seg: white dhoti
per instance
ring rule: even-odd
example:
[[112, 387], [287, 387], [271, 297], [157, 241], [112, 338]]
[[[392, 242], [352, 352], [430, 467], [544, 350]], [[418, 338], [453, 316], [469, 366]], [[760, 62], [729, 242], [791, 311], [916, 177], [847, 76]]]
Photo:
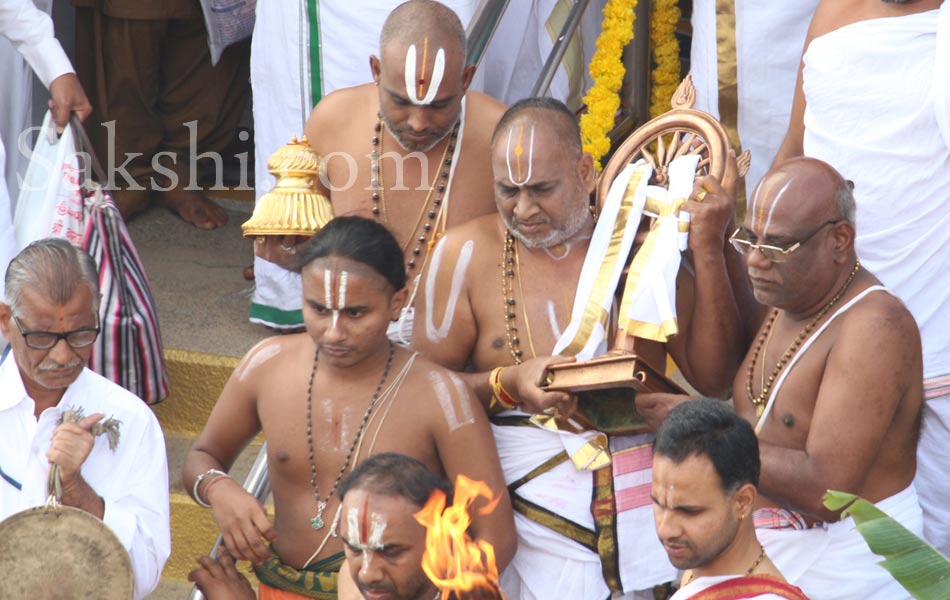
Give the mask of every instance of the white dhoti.
[[917, 471], [914, 481], [914, 485], [918, 493], [924, 520], [924, 538], [944, 555], [950, 557], [950, 497], [948, 491], [947, 479], [950, 472], [950, 402], [950, 374], [943, 377], [925, 381], [925, 401], [923, 405], [917, 456]]
[[696, 108], [707, 112], [720, 119], [720, 96], [719, 63], [725, 58], [717, 44], [717, 35], [735, 44], [735, 73], [737, 81], [737, 123], [725, 123], [736, 127], [743, 150], [751, 150], [752, 162], [746, 177], [746, 191], [750, 196], [754, 187], [771, 165], [787, 131], [798, 69], [807, 28], [819, 0], [799, 0], [792, 2], [767, 2], [740, 0], [734, 1], [735, 31], [717, 32], [716, 0], [694, 0], [692, 18], [691, 73], [697, 92]]
[[[566, 451], [564, 442], [584, 444], [581, 436], [532, 426], [492, 425], [495, 439], [507, 485], [516, 483], [516, 524], [519, 550], [501, 577], [501, 586], [508, 597], [514, 600], [548, 600], [554, 598], [569, 598], [573, 600], [602, 600], [612, 594], [605, 577], [612, 577], [614, 587], [631, 597], [639, 590], [646, 590], [676, 578], [676, 570], [670, 563], [655, 533], [650, 496], [652, 453], [650, 434], [623, 439], [622, 447], [610, 442], [614, 460], [611, 466], [612, 496], [595, 495], [595, 476], [592, 471], [578, 470], [569, 458], [518, 485], [519, 481], [550, 459]], [[595, 551], [599, 530], [592, 507], [606, 502], [605, 509], [616, 515], [612, 552], [603, 558]], [[572, 539], [551, 529], [553, 523], [578, 539]], [[525, 515], [526, 510], [546, 524], [541, 524]], [[517, 507], [522, 501], [528, 507], [524, 510]]]
[[[872, 553], [864, 539], [856, 529], [851, 517], [835, 523], [825, 524], [809, 529], [781, 529], [757, 528], [756, 532], [768, 555], [789, 583], [799, 587], [811, 600], [898, 600], [910, 597], [909, 593], [884, 568], [877, 564], [882, 558]], [[922, 535], [922, 517], [915, 488], [911, 486], [875, 505], [916, 535]]]
[[[950, 3], [944, 3], [940, 9], [896, 18], [882, 18], [854, 23], [814, 39], [804, 55], [803, 87], [806, 99], [804, 146], [805, 154], [828, 162], [853, 182], [857, 209], [856, 251], [863, 264], [902, 300], [913, 315], [921, 332], [925, 386], [931, 388], [950, 377], [950, 291], [945, 280], [950, 266], [950, 106]], [[947, 447], [950, 428], [950, 407], [945, 392], [927, 394], [918, 449], [918, 485], [929, 541], [945, 554], [950, 554], [950, 479], [945, 475], [950, 469]], [[901, 47], [899, 55], [890, 51]]]

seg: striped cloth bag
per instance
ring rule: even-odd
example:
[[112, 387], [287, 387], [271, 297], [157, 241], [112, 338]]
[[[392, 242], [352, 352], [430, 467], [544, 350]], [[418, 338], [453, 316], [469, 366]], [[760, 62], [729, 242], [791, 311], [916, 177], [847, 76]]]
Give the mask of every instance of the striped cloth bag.
[[[98, 266], [100, 291], [100, 332], [90, 357], [89, 367], [105, 377], [132, 392], [150, 404], [158, 403], [168, 395], [168, 381], [158, 320], [154, 301], [143, 265], [123, 220], [112, 199], [99, 184], [87, 177], [83, 183], [85, 229], [81, 247], [92, 256]], [[87, 157], [98, 180], [106, 181], [104, 171], [93, 153], [91, 144], [81, 124], [74, 115], [71, 122], [77, 138], [77, 149], [83, 159]]]
[[144, 268], [119, 212], [112, 199], [98, 185], [90, 181], [87, 188], [93, 188], [86, 200], [86, 225], [82, 248], [90, 254], [98, 266], [101, 299], [100, 308], [100, 332], [90, 357], [89, 367], [107, 378], [132, 392], [150, 404], [161, 402], [168, 394], [168, 383], [159, 326], [154, 303]]

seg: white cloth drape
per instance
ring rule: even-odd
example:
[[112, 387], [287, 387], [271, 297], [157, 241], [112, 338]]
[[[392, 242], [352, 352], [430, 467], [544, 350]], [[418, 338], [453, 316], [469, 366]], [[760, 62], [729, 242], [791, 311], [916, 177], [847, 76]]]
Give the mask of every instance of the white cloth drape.
[[[807, 29], [819, 0], [798, 0], [787, 2], [766, 2], [759, 0], [735, 0], [738, 92], [738, 130], [743, 148], [752, 151], [752, 163], [746, 178], [746, 189], [748, 196], [770, 166], [787, 131], [795, 83]], [[717, 53], [716, 0], [694, 0], [692, 20], [691, 73], [697, 92], [696, 108], [719, 118], [719, 98]]]
[[[803, 530], [758, 528], [756, 532], [769, 557], [789, 583], [799, 587], [811, 600], [894, 600], [909, 599], [910, 595], [886, 570], [877, 564], [883, 559], [871, 552], [861, 534], [856, 530], [854, 520], [850, 517], [841, 521]], [[875, 504], [879, 508], [919, 537], [922, 533], [922, 518], [916, 492], [912, 486]]]

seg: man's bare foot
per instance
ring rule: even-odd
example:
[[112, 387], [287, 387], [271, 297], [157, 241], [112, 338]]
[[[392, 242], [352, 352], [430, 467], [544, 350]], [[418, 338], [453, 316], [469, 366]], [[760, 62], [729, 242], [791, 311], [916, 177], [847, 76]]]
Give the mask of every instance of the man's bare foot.
[[186, 190], [180, 188], [164, 192], [155, 192], [154, 196], [156, 203], [175, 212], [186, 222], [200, 229], [207, 230], [215, 229], [224, 225], [228, 222], [227, 213], [222, 208], [199, 192]]

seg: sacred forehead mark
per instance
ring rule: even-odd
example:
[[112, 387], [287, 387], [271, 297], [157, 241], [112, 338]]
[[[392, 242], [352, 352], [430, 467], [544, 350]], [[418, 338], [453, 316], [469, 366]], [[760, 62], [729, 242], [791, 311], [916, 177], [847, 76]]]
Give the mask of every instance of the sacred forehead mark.
[[378, 513], [370, 511], [368, 505], [368, 495], [363, 503], [362, 510], [357, 507], [350, 507], [347, 512], [347, 542], [353, 549], [364, 552], [381, 550], [386, 547], [382, 540], [387, 527], [387, 523], [384, 517]]
[[[431, 104], [435, 97], [443, 79], [445, 68], [445, 52], [442, 47], [437, 50], [430, 80], [426, 81], [426, 73], [428, 62], [428, 36], [423, 39], [422, 65], [418, 79], [416, 75], [417, 71], [417, 48], [415, 44], [408, 46], [405, 64], [405, 81], [407, 96], [413, 104], [421, 106]], [[428, 83], [428, 88], [423, 96], [426, 83]]]
[[[514, 150], [512, 152], [512, 140], [515, 127], [509, 127], [506, 146], [506, 163], [509, 180], [516, 186], [523, 186], [529, 183], [532, 177], [533, 163], [533, 156], [535, 133], [535, 129], [534, 125], [531, 126], [528, 140], [527, 161], [527, 166], [523, 165], [522, 159], [525, 153], [524, 142], [524, 125], [518, 126], [517, 138]], [[512, 168], [512, 154], [514, 154], [515, 169]]]
[[784, 197], [786, 192], [792, 183], [792, 179], [788, 179], [778, 190], [774, 195], [771, 203], [766, 214], [766, 206], [767, 202], [763, 199], [761, 199], [758, 212], [757, 224], [757, 228], [761, 233], [761, 237], [765, 237], [768, 233], [774, 213], [776, 209]]
[[340, 272], [337, 286], [336, 303], [334, 303], [333, 285], [334, 281], [333, 272], [329, 269], [325, 269], [324, 274], [324, 281], [325, 303], [326, 308], [332, 311], [332, 327], [336, 327], [338, 322], [340, 310], [344, 308], [346, 304], [346, 293], [348, 274], [347, 270]]

